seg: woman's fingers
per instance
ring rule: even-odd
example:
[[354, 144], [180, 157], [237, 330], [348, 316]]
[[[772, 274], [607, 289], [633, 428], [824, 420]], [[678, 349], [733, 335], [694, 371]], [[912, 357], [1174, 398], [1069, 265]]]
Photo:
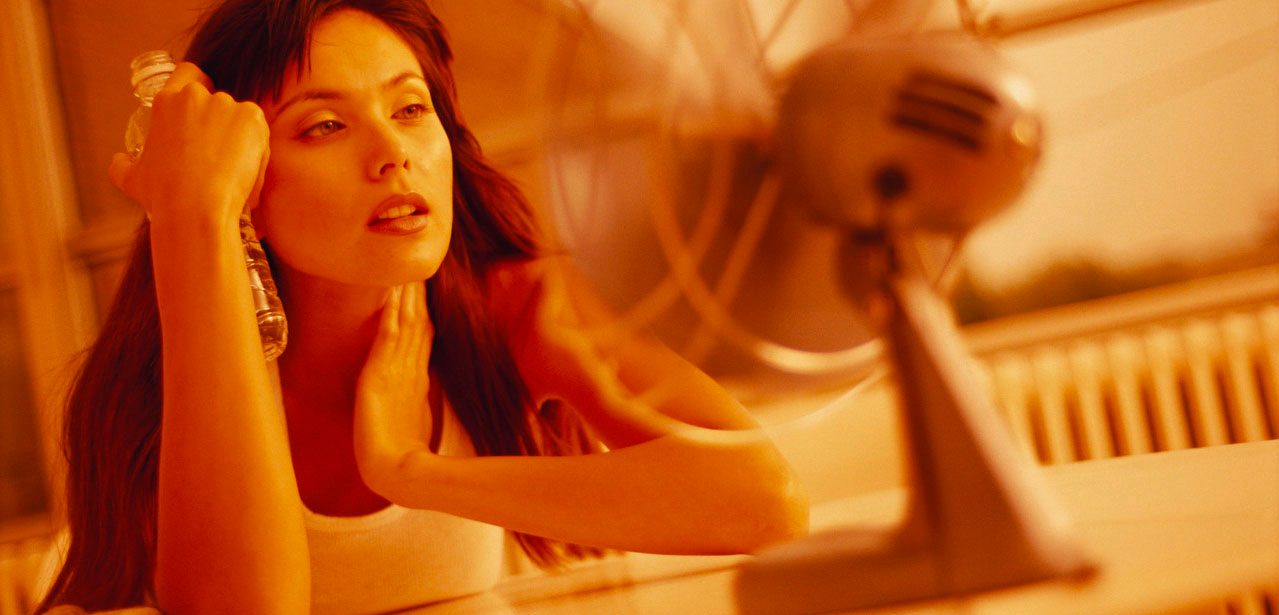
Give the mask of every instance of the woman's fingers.
[[421, 319], [421, 313], [423, 309], [420, 305], [421, 298], [419, 298], [421, 283], [407, 283], [403, 288], [401, 317], [402, 327], [405, 334], [405, 348], [406, 356], [412, 360], [418, 360], [422, 343], [421, 337], [423, 330]]
[[141, 203], [153, 220], [185, 222], [210, 213], [216, 214], [218, 219], [230, 222], [237, 218], [245, 205], [258, 199], [268, 159], [269, 130], [262, 109], [253, 103], [236, 101], [226, 92], [212, 92], [210, 79], [194, 64], [180, 63], [153, 101], [150, 125], [142, 155], [135, 161], [125, 154], [114, 156], [109, 172], [112, 182], [134, 200]]
[[429, 378], [430, 327], [425, 305], [423, 283], [416, 282], [389, 289], [383, 308], [376, 337], [357, 383], [356, 412], [356, 455], [366, 481], [376, 481], [377, 468], [385, 467], [384, 461], [398, 459], [401, 453], [412, 448], [425, 448], [430, 431], [428, 402]]
[[269, 162], [270, 154], [269, 141], [268, 144], [263, 150], [259, 165], [258, 175], [246, 203], [249, 210], [251, 211], [259, 205], [261, 193], [265, 180], [265, 175]]
[[382, 320], [382, 332], [389, 336], [397, 336], [401, 325], [400, 321], [401, 299], [403, 291], [403, 287], [397, 286], [391, 288], [387, 299], [383, 307]]
[[161, 90], [160, 93], [167, 93], [180, 92], [191, 84], [199, 84], [206, 92], [212, 90], [212, 83], [210, 78], [195, 64], [188, 62], [179, 62]]
[[425, 363], [429, 356], [434, 330], [425, 301], [424, 282], [416, 282], [394, 287], [389, 292], [380, 319], [378, 337], [373, 350], [383, 356], [401, 356], [403, 360]]
[[399, 292], [399, 287], [393, 287], [389, 290], [379, 318], [378, 329], [366, 360], [366, 371], [372, 370], [376, 371], [393, 357], [394, 353], [393, 349], [398, 340], [399, 332], [398, 314]]
[[419, 320], [419, 311], [418, 304], [419, 300], [417, 296], [420, 283], [409, 283], [399, 287], [402, 289], [400, 315], [401, 326], [406, 329], [410, 329], [418, 324]]
[[425, 282], [413, 282], [403, 286], [400, 311], [400, 326], [403, 333], [406, 354], [420, 361], [428, 360], [434, 332], [425, 300]]

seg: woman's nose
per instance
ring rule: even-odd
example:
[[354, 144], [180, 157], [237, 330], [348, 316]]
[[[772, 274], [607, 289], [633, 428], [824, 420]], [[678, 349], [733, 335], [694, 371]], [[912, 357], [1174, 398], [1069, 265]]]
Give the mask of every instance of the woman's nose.
[[400, 135], [396, 134], [393, 128], [384, 126], [375, 128], [373, 136], [368, 167], [369, 179], [376, 181], [380, 180], [394, 173], [396, 169], [408, 171], [410, 167], [410, 160], [406, 146]]

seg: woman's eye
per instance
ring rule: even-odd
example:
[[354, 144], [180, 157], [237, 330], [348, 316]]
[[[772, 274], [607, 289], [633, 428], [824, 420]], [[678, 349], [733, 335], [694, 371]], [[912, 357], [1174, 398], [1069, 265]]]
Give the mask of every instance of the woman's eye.
[[394, 116], [398, 119], [405, 119], [409, 120], [418, 119], [425, 115], [429, 112], [429, 109], [425, 104], [419, 103], [414, 103], [406, 106], [399, 110]]
[[334, 133], [343, 128], [342, 124], [335, 120], [324, 120], [313, 125], [309, 128], [302, 132], [301, 137], [310, 138], [326, 136]]

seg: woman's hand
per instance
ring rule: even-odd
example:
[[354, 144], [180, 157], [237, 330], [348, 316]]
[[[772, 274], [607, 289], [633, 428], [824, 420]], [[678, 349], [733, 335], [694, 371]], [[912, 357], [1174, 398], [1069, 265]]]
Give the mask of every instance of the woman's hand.
[[418, 452], [429, 453], [427, 442], [431, 428], [428, 398], [429, 384], [429, 360], [435, 331], [425, 302], [425, 286], [422, 281], [391, 288], [380, 318], [378, 331], [357, 383], [354, 430], [356, 459], [362, 476], [371, 489], [387, 497], [383, 491], [407, 454]]
[[210, 79], [192, 63], [179, 63], [164, 87], [154, 98], [150, 127], [142, 155], [137, 160], [121, 152], [113, 157], [109, 172], [114, 184], [142, 206], [153, 221], [209, 220], [229, 224], [238, 218], [246, 204], [255, 204], [268, 162], [269, 129], [261, 108], [251, 102], [238, 102], [224, 92], [212, 92]]

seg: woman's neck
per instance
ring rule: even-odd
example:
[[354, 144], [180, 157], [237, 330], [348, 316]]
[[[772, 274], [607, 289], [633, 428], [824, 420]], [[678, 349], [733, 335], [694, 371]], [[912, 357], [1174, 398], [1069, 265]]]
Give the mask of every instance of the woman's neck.
[[378, 321], [388, 288], [350, 285], [315, 278], [298, 272], [287, 272], [287, 283], [281, 286], [289, 332], [286, 350], [279, 360], [282, 388], [289, 392], [315, 398], [346, 402], [354, 398], [355, 384], [377, 331]]

